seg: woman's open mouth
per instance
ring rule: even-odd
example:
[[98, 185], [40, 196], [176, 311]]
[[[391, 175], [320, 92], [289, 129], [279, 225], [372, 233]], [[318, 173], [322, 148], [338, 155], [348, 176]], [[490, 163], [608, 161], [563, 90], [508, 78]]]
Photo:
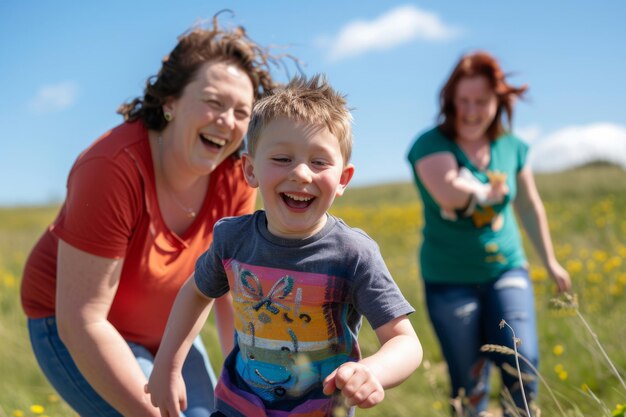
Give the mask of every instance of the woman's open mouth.
[[223, 148], [226, 145], [227, 141], [216, 137], [203, 134], [200, 134], [199, 136], [203, 144], [204, 144], [208, 147], [218, 150]]

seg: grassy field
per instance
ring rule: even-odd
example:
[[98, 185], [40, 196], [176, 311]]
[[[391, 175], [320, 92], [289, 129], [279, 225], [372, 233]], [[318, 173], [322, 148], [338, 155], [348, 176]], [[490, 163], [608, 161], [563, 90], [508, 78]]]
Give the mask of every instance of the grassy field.
[[[530, 246], [525, 242], [531, 263], [531, 273], [535, 286], [539, 324], [541, 358], [540, 373], [545, 382], [541, 387], [539, 401], [543, 416], [611, 416], [617, 405], [626, 403], [626, 388], [622, 382], [626, 375], [626, 294], [626, 172], [611, 166], [595, 166], [557, 174], [536, 176], [547, 209], [558, 258], [572, 275], [578, 300], [578, 309], [556, 310], [550, 308], [550, 301], [554, 296], [554, 288]], [[417, 262], [417, 250], [420, 244], [421, 205], [411, 184], [403, 183], [351, 189], [337, 202], [332, 211], [351, 225], [364, 229], [378, 242], [391, 272], [417, 311], [410, 318], [421, 339], [425, 352], [424, 365], [404, 384], [387, 392], [386, 400], [373, 410], [356, 412], [362, 416], [447, 416], [447, 387], [445, 366], [425, 312]], [[56, 213], [56, 207], [0, 208], [0, 381], [0, 416], [74, 416], [72, 412], [58, 397], [39, 371], [29, 345], [24, 319], [19, 302], [19, 288], [21, 273], [29, 249]], [[377, 348], [377, 341], [367, 324], [359, 337], [365, 354]], [[204, 330], [204, 337], [214, 358], [220, 358], [213, 325], [209, 322]], [[581, 318], [587, 321], [593, 332], [587, 329]], [[494, 391], [499, 382], [494, 378]], [[564, 411], [560, 411], [553, 395]]]

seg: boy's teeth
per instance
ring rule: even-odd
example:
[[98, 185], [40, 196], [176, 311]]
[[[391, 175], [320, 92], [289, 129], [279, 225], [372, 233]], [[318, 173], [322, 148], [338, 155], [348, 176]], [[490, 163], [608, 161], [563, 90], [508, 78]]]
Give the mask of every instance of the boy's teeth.
[[312, 199], [312, 197], [303, 196], [290, 194], [291, 193], [285, 193], [285, 195], [294, 200], [299, 201], [308, 201]]

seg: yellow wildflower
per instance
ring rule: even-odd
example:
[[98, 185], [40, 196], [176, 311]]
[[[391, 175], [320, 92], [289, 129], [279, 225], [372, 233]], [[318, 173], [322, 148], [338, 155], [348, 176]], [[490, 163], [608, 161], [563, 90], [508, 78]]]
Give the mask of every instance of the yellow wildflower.
[[583, 267], [583, 263], [578, 259], [571, 259], [566, 262], [566, 268], [570, 273], [574, 274], [579, 272], [582, 271]]
[[564, 349], [563, 345], [558, 344], [553, 347], [553, 353], [555, 356], [559, 356], [563, 354], [564, 350]]
[[44, 410], [44, 408], [43, 406], [38, 404], [35, 404], [30, 406], [30, 411], [35, 414], [43, 414]]

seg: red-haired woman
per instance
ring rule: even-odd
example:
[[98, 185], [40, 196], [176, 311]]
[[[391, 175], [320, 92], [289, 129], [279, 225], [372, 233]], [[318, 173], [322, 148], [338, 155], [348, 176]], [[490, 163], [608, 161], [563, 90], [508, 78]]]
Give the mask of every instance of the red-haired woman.
[[[559, 291], [568, 291], [571, 285], [570, 277], [556, 259], [550, 237], [546, 215], [527, 161], [528, 146], [510, 132], [514, 101], [525, 93], [527, 86], [516, 87], [509, 84], [496, 59], [483, 51], [462, 56], [440, 93], [440, 124], [417, 138], [408, 154], [415, 181], [424, 205], [423, 243], [420, 255], [421, 274], [423, 278], [428, 311], [449, 369], [453, 398], [462, 396], [466, 415], [476, 416], [487, 408], [490, 362], [500, 367], [504, 385], [510, 392], [518, 408], [525, 409], [518, 377], [506, 370], [508, 364], [515, 370], [514, 356], [482, 353], [479, 348], [486, 343], [513, 347], [511, 332], [498, 326], [503, 319], [511, 326], [522, 343], [516, 348], [536, 366], [538, 353], [533, 292], [514, 209], [550, 275], [555, 281]], [[536, 396], [537, 382], [525, 380], [523, 390], [529, 402]], [[521, 372], [533, 373], [524, 365]]]

